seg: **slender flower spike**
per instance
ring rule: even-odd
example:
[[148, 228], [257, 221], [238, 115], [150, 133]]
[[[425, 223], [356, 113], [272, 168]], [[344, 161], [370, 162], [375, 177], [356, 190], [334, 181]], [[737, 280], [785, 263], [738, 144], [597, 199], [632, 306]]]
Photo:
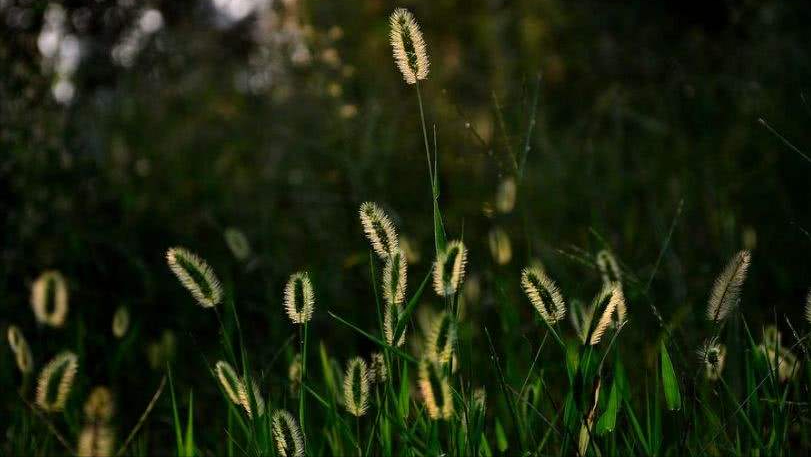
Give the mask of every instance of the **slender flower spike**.
[[593, 307], [596, 310], [602, 310], [601, 317], [597, 322], [592, 332], [590, 343], [592, 345], [598, 344], [606, 330], [613, 326], [619, 330], [626, 322], [625, 301], [620, 284], [614, 284], [613, 287], [604, 286], [600, 293], [595, 300]]
[[714, 323], [721, 323], [737, 305], [740, 299], [740, 295], [743, 284], [746, 278], [751, 256], [749, 251], [744, 250], [737, 253], [729, 262], [714, 283], [708, 303], [707, 312], [707, 318]]
[[[249, 417], [253, 419], [253, 409], [252, 404], [256, 406], [256, 410], [259, 417], [263, 416], [265, 411], [265, 403], [258, 386], [254, 380], [249, 380], [245, 379], [239, 384], [238, 393], [239, 403], [243, 406]], [[251, 385], [251, 392], [248, 391], [248, 385]]]
[[92, 422], [105, 423], [109, 422], [113, 415], [114, 411], [114, 403], [112, 393], [107, 387], [101, 386], [96, 386], [91, 392], [84, 404], [84, 411], [86, 419]]
[[46, 364], [40, 373], [36, 390], [36, 404], [45, 411], [52, 412], [60, 411], [64, 408], [67, 398], [71, 391], [78, 366], [78, 358], [73, 352], [65, 351], [56, 356]]
[[531, 267], [523, 269], [521, 279], [521, 284], [530, 301], [549, 326], [553, 326], [565, 316], [566, 312], [565, 302], [555, 282], [547, 276], [543, 270], [535, 267]]
[[386, 259], [383, 274], [383, 296], [387, 305], [401, 305], [405, 300], [407, 280], [407, 269], [406, 256], [402, 250], [398, 250]]
[[617, 261], [613, 254], [609, 251], [604, 249], [599, 252], [596, 257], [596, 262], [600, 271], [604, 285], [610, 285], [614, 283], [622, 283], [622, 273]]
[[467, 252], [465, 246], [461, 241], [456, 240], [448, 243], [444, 251], [440, 252], [437, 258], [433, 273], [433, 283], [436, 293], [440, 296], [450, 296], [456, 293], [460, 284], [464, 278]]
[[387, 344], [398, 347], [403, 346], [405, 339], [405, 328], [402, 332], [397, 340], [396, 345], [394, 341], [396, 328], [400, 320], [403, 311], [400, 305], [386, 303], [384, 310], [384, 333]]
[[304, 457], [304, 443], [300, 429], [294, 417], [287, 410], [275, 410], [271, 419], [273, 435], [278, 453], [282, 457]]
[[368, 370], [366, 362], [361, 357], [355, 357], [348, 362], [344, 380], [343, 390], [345, 407], [350, 414], [359, 417], [365, 414], [369, 405], [369, 391], [370, 383]]
[[215, 364], [215, 372], [222, 387], [228, 398], [235, 404], [242, 404], [239, 395], [242, 383], [239, 377], [229, 363], [221, 360]]
[[113, 317], [112, 326], [112, 331], [114, 336], [119, 339], [123, 337], [127, 332], [129, 328], [130, 322], [130, 315], [128, 310], [126, 306], [121, 306], [117, 308], [117, 309]]
[[374, 203], [370, 202], [365, 202], [360, 207], [359, 214], [361, 223], [365, 233], [371, 244], [373, 249], [381, 259], [385, 260], [391, 255], [399, 251], [399, 243], [396, 231], [394, 226], [387, 214], [378, 206]]
[[16, 325], [10, 325], [7, 330], [7, 338], [11, 349], [15, 356], [15, 359], [17, 366], [21, 373], [25, 374], [30, 373], [33, 369], [33, 358], [30, 347], [21, 330]]
[[706, 376], [708, 380], [714, 381], [719, 379], [724, 366], [726, 351], [726, 347], [723, 345], [718, 343], [716, 338], [712, 338], [705, 341], [703, 345], [698, 351], [699, 356], [705, 367], [706, 372]]
[[435, 363], [442, 365], [447, 364], [451, 359], [456, 341], [457, 331], [455, 324], [451, 315], [444, 311], [433, 320], [427, 339], [426, 355], [429, 360]]
[[60, 327], [64, 324], [68, 311], [68, 290], [66, 282], [61, 273], [57, 271], [46, 271], [39, 276], [33, 284], [31, 298], [31, 305], [36, 319], [39, 323], [55, 327]]
[[314, 295], [312, 283], [307, 272], [297, 272], [290, 277], [285, 287], [284, 294], [284, 306], [289, 317], [294, 324], [303, 324], [308, 322], [312, 317], [314, 310]]
[[113, 454], [114, 438], [114, 434], [112, 430], [109, 426], [93, 423], [84, 426], [79, 436], [78, 443], [78, 456], [83, 457], [109, 456]]
[[390, 39], [396, 64], [408, 84], [414, 84], [419, 80], [423, 80], [427, 78], [429, 71], [429, 61], [424, 40], [418, 24], [411, 13], [407, 9], [397, 8], [390, 17]]
[[423, 359], [420, 363], [419, 368], [419, 380], [418, 382], [421, 394], [430, 418], [434, 420], [443, 419], [449, 419], [453, 416], [454, 408], [450, 385], [447, 378], [439, 367], [427, 359]]
[[219, 281], [210, 266], [201, 258], [182, 247], [173, 247], [168, 250], [166, 256], [168, 265], [184, 287], [188, 290], [199, 304], [205, 308], [213, 307], [220, 303], [222, 298], [222, 289]]

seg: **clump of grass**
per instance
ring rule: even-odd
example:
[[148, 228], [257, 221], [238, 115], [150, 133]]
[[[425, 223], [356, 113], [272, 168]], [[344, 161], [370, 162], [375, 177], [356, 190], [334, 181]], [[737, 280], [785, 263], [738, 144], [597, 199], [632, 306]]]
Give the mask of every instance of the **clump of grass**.
[[31, 295], [31, 304], [36, 320], [42, 324], [54, 327], [63, 327], [69, 310], [67, 282], [62, 274], [57, 271], [44, 271], [33, 283]]
[[366, 412], [369, 406], [369, 395], [370, 381], [368, 369], [366, 362], [361, 357], [355, 357], [347, 363], [343, 387], [344, 404], [347, 411], [351, 414], [357, 417], [363, 416]]
[[706, 315], [709, 321], [717, 324], [723, 321], [736, 306], [739, 302], [741, 290], [747, 274], [748, 268], [750, 263], [751, 255], [749, 251], [744, 250], [739, 252], [731, 259], [715, 281], [708, 303]]
[[213, 270], [202, 258], [182, 247], [173, 247], [168, 250], [166, 254], [167, 263], [180, 282], [192, 295], [199, 304], [205, 308], [214, 307], [222, 301], [222, 287]]
[[67, 399], [72, 389], [78, 366], [78, 357], [72, 352], [66, 351], [59, 354], [49, 361], [41, 371], [39, 375], [36, 392], [36, 404], [42, 409], [49, 412], [56, 412], [64, 409]]

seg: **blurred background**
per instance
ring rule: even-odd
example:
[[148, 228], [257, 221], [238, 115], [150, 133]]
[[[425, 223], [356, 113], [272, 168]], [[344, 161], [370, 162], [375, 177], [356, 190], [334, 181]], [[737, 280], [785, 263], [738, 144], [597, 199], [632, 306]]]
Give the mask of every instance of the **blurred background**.
[[[179, 386], [218, 396], [205, 367], [220, 354], [215, 315], [196, 306], [168, 270], [163, 257], [168, 246], [183, 245], [209, 260], [236, 304], [248, 347], [274, 387], [284, 384], [288, 359], [279, 356], [294, 331], [282, 313], [281, 291], [289, 273], [306, 268], [314, 275], [318, 310], [311, 331], [341, 361], [372, 346], [325, 314], [330, 309], [369, 330], [376, 328], [368, 249], [356, 215], [360, 202], [374, 200], [389, 212], [411, 249], [409, 291], [414, 291], [432, 263], [431, 203], [416, 96], [394, 67], [388, 40], [388, 17], [395, 7], [409, 7], [423, 27], [432, 70], [422, 87], [429, 130], [435, 125], [446, 230], [469, 245], [468, 338], [483, 343], [482, 326], [505, 336], [498, 348], [514, 355], [515, 371], [525, 371], [540, 335], [532, 309], [517, 285], [521, 268], [537, 260], [557, 279], [567, 299], [588, 302], [599, 289], [600, 277], [592, 259], [600, 249], [612, 250], [625, 271], [631, 320], [627, 339], [650, 343], [660, 334], [653, 306], [676, 332], [687, 356], [706, 335], [702, 315], [713, 279], [738, 249], [753, 249], [753, 264], [740, 307], [754, 328], [773, 321], [787, 332], [786, 318], [799, 322], [811, 275], [810, 163], [757, 121], [762, 118], [804, 152], [811, 146], [811, 114], [806, 91], [811, 75], [811, 5], [792, 0], [652, 2], [648, 1], [474, 0], [316, 2], [311, 0], [77, 1], [0, 0], [0, 326], [18, 324], [30, 339], [38, 366], [63, 347], [82, 348], [81, 390], [99, 384], [116, 386], [123, 423], [139, 415], [163, 374], [163, 358], [174, 359]], [[67, 326], [58, 330], [38, 328], [29, 309], [30, 284], [45, 269], [58, 269], [68, 280], [71, 307]], [[2, 411], [20, 407], [11, 352], [1, 353]], [[172, 448], [169, 409], [164, 403], [155, 415], [152, 440]], [[112, 315], [121, 304], [129, 308], [133, 325], [125, 339], [116, 340], [109, 329]], [[230, 250], [225, 232], [243, 234], [251, 247], [245, 255]], [[222, 404], [201, 402], [195, 408], [201, 418]], [[515, 164], [525, 146], [530, 148], [522, 174]], [[487, 357], [483, 350], [468, 361], [471, 368]]]

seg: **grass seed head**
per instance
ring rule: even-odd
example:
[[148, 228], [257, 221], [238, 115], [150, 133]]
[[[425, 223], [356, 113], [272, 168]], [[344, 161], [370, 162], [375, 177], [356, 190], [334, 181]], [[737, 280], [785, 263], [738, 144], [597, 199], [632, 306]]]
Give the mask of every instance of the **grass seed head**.
[[106, 386], [96, 386], [91, 392], [84, 404], [84, 413], [87, 420], [91, 422], [108, 423], [111, 419], [114, 413], [114, 404], [112, 392]]
[[55, 327], [63, 327], [68, 311], [68, 289], [66, 281], [60, 272], [56, 271], [45, 271], [33, 282], [31, 297], [31, 305], [36, 319], [39, 323]]
[[235, 258], [240, 261], [245, 261], [251, 256], [251, 246], [245, 234], [240, 230], [233, 227], [228, 227], [224, 233], [224, 238], [229, 249]]
[[383, 383], [387, 381], [388, 377], [388, 372], [384, 355], [377, 351], [370, 356], [369, 373], [370, 382], [375, 383]]
[[436, 316], [431, 325], [431, 329], [427, 337], [426, 355], [429, 360], [440, 365], [444, 365], [449, 362], [453, 354], [457, 336], [457, 329], [453, 317], [448, 312], [444, 312]]
[[425, 43], [418, 24], [411, 13], [407, 9], [397, 8], [390, 17], [390, 39], [396, 63], [407, 84], [414, 84], [419, 80], [423, 80], [427, 78], [430, 66]]
[[448, 243], [445, 249], [438, 254], [433, 273], [433, 283], [435, 291], [439, 296], [445, 297], [455, 294], [464, 278], [467, 256], [467, 251], [465, 245], [460, 241], [456, 240]]
[[384, 310], [384, 334], [387, 344], [398, 347], [402, 346], [405, 341], [405, 327], [396, 342], [396, 345], [394, 341], [396, 328], [401, 318], [403, 311], [400, 305], [386, 303]]
[[718, 380], [724, 367], [726, 352], [726, 347], [723, 345], [718, 343], [717, 338], [712, 338], [705, 341], [701, 348], [698, 351], [699, 357], [704, 366], [707, 379], [711, 381]]
[[295, 324], [304, 324], [310, 321], [314, 312], [314, 305], [315, 301], [312, 283], [307, 272], [298, 272], [291, 275], [285, 287], [284, 294], [284, 305], [287, 313], [291, 321]]
[[596, 262], [601, 274], [604, 285], [610, 285], [614, 283], [622, 283], [622, 272], [616, 259], [610, 251], [606, 249], [599, 251], [596, 257]]
[[609, 328], [613, 327], [619, 330], [626, 322], [625, 301], [621, 286], [615, 283], [613, 286], [604, 286], [594, 302], [592, 306], [595, 311], [601, 311], [600, 318], [597, 322], [592, 332], [591, 338], [589, 344], [594, 345], [599, 343], [603, 335]]
[[278, 453], [282, 457], [304, 457], [304, 441], [298, 424], [293, 416], [287, 410], [277, 410], [272, 413], [271, 422], [273, 435]]
[[21, 330], [16, 325], [10, 325], [7, 330], [7, 338], [11, 349], [14, 355], [17, 366], [21, 373], [26, 374], [30, 373], [33, 369], [33, 357], [28, 343]]
[[87, 424], [81, 431], [79, 435], [77, 450], [78, 457], [93, 457], [112, 456], [114, 451], [114, 435], [113, 430], [109, 426], [98, 424]]
[[385, 260], [394, 253], [399, 252], [399, 242], [395, 227], [388, 216], [377, 204], [370, 202], [365, 202], [360, 207], [359, 214], [361, 223], [366, 236], [370, 242], [373, 249], [381, 259]]
[[498, 265], [506, 265], [511, 261], [512, 257], [511, 241], [509, 235], [501, 228], [495, 228], [488, 235], [489, 246], [494, 262]]
[[741, 290], [746, 277], [751, 257], [750, 251], [742, 250], [731, 259], [715, 281], [708, 303], [707, 310], [707, 318], [711, 321], [717, 324], [724, 320], [737, 305], [740, 299]]
[[[253, 418], [253, 413], [254, 409], [252, 405], [255, 405], [258, 417], [263, 416], [265, 411], [265, 402], [262, 396], [257, 383], [252, 379], [243, 379], [239, 384], [237, 395], [241, 404], [250, 418]], [[251, 388], [251, 392], [248, 391], [248, 384]]]
[[406, 256], [402, 250], [398, 250], [386, 259], [383, 274], [382, 286], [384, 299], [387, 305], [401, 305], [405, 300], [407, 281], [407, 267]]
[[41, 371], [39, 375], [36, 391], [36, 404], [45, 411], [54, 412], [63, 410], [68, 397], [71, 392], [78, 366], [78, 357], [73, 353], [68, 351], [64, 351], [49, 361]]
[[210, 266], [201, 258], [182, 247], [172, 247], [166, 253], [167, 264], [182, 284], [192, 295], [199, 304], [205, 308], [213, 307], [220, 303], [222, 298], [222, 287]]
[[545, 274], [543, 270], [529, 266], [522, 271], [521, 284], [530, 301], [535, 308], [548, 325], [553, 326], [565, 316], [566, 312], [565, 302], [555, 282]]
[[434, 420], [444, 419], [447, 420], [453, 416], [454, 409], [452, 395], [449, 381], [442, 369], [427, 358], [423, 358], [419, 366], [419, 383], [420, 392], [426, 407], [429, 417]]
[[215, 373], [222, 388], [230, 400], [235, 404], [241, 404], [241, 400], [239, 394], [242, 382], [233, 368], [228, 362], [220, 360], [215, 365]]
[[369, 405], [369, 393], [370, 381], [369, 374], [366, 362], [361, 357], [355, 357], [348, 362], [344, 379], [343, 391], [345, 407], [350, 414], [359, 417], [365, 414]]
[[130, 324], [130, 315], [127, 306], [119, 306], [114, 314], [112, 324], [112, 332], [115, 337], [120, 339], [126, 334], [129, 328]]
[[508, 177], [499, 184], [496, 195], [496, 209], [501, 213], [510, 213], [514, 209], [517, 192], [516, 180], [512, 177]]

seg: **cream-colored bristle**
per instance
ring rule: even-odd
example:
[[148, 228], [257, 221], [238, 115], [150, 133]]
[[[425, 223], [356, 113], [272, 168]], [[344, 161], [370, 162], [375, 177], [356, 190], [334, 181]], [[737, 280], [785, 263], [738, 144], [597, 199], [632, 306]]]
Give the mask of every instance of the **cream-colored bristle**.
[[439, 253], [433, 271], [433, 283], [435, 291], [438, 295], [443, 297], [452, 295], [456, 293], [464, 278], [467, 255], [467, 251], [465, 245], [460, 241], [456, 240], [448, 243], [444, 250]]
[[[252, 400], [256, 407], [257, 415], [259, 417], [263, 416], [265, 411], [265, 402], [262, 396], [257, 383], [253, 380], [244, 379], [239, 384], [238, 393], [239, 403], [243, 406], [249, 417], [253, 418], [253, 413]], [[251, 392], [248, 391], [248, 386], [251, 386]]]
[[707, 312], [707, 318], [714, 323], [721, 323], [737, 305], [740, 299], [740, 295], [743, 284], [746, 278], [751, 256], [749, 251], [744, 250], [737, 253], [729, 262], [714, 283], [708, 303]]
[[423, 80], [427, 78], [430, 66], [425, 43], [419, 27], [412, 14], [407, 9], [397, 8], [390, 17], [390, 39], [396, 64], [408, 84], [414, 84], [419, 80]]
[[59, 354], [49, 361], [41, 371], [38, 380], [36, 392], [36, 404], [44, 410], [50, 412], [61, 411], [64, 407], [68, 397], [71, 391], [78, 366], [78, 358], [73, 352], [66, 351]]
[[220, 360], [215, 365], [215, 373], [222, 388], [230, 400], [235, 404], [241, 404], [241, 400], [239, 394], [242, 382], [232, 366], [228, 362]]
[[31, 298], [31, 305], [36, 319], [39, 323], [55, 327], [63, 327], [68, 311], [68, 289], [66, 281], [60, 272], [56, 271], [45, 271], [37, 278], [32, 287]]
[[298, 424], [294, 417], [286, 410], [277, 410], [272, 413], [271, 422], [272, 428], [278, 454], [282, 457], [304, 457], [304, 441]]
[[384, 301], [389, 305], [401, 305], [405, 300], [407, 281], [407, 264], [405, 256], [402, 250], [398, 250], [386, 259], [384, 267], [382, 284]]
[[290, 320], [295, 324], [303, 324], [309, 322], [314, 312], [314, 308], [315, 298], [312, 284], [308, 272], [297, 272], [290, 277], [285, 287], [284, 294], [284, 306]]
[[222, 301], [222, 287], [211, 267], [200, 257], [181, 247], [173, 247], [168, 250], [166, 254], [167, 263], [180, 282], [192, 295], [199, 304], [204, 307], [214, 307]]
[[523, 269], [521, 279], [521, 284], [530, 301], [547, 324], [553, 326], [565, 316], [566, 309], [564, 300], [555, 282], [545, 274], [543, 270], [533, 267]]
[[448, 312], [443, 312], [436, 317], [432, 323], [430, 331], [427, 337], [426, 355], [432, 362], [440, 364], [447, 364], [450, 360], [453, 353], [456, 342], [457, 332], [456, 326], [452, 316]]
[[344, 379], [343, 391], [344, 395], [344, 403], [347, 410], [350, 414], [359, 417], [365, 414], [369, 405], [369, 389], [370, 385], [369, 374], [366, 362], [361, 357], [355, 357], [348, 362]]
[[360, 206], [359, 213], [361, 223], [365, 233], [370, 242], [373, 249], [381, 259], [385, 260], [391, 255], [399, 251], [399, 243], [396, 231], [394, 225], [386, 213], [374, 203], [370, 202], [365, 202]]
[[442, 369], [426, 358], [421, 361], [419, 367], [419, 388], [429, 416], [432, 420], [445, 419], [450, 419], [453, 415], [454, 410], [453, 401], [450, 384]]

